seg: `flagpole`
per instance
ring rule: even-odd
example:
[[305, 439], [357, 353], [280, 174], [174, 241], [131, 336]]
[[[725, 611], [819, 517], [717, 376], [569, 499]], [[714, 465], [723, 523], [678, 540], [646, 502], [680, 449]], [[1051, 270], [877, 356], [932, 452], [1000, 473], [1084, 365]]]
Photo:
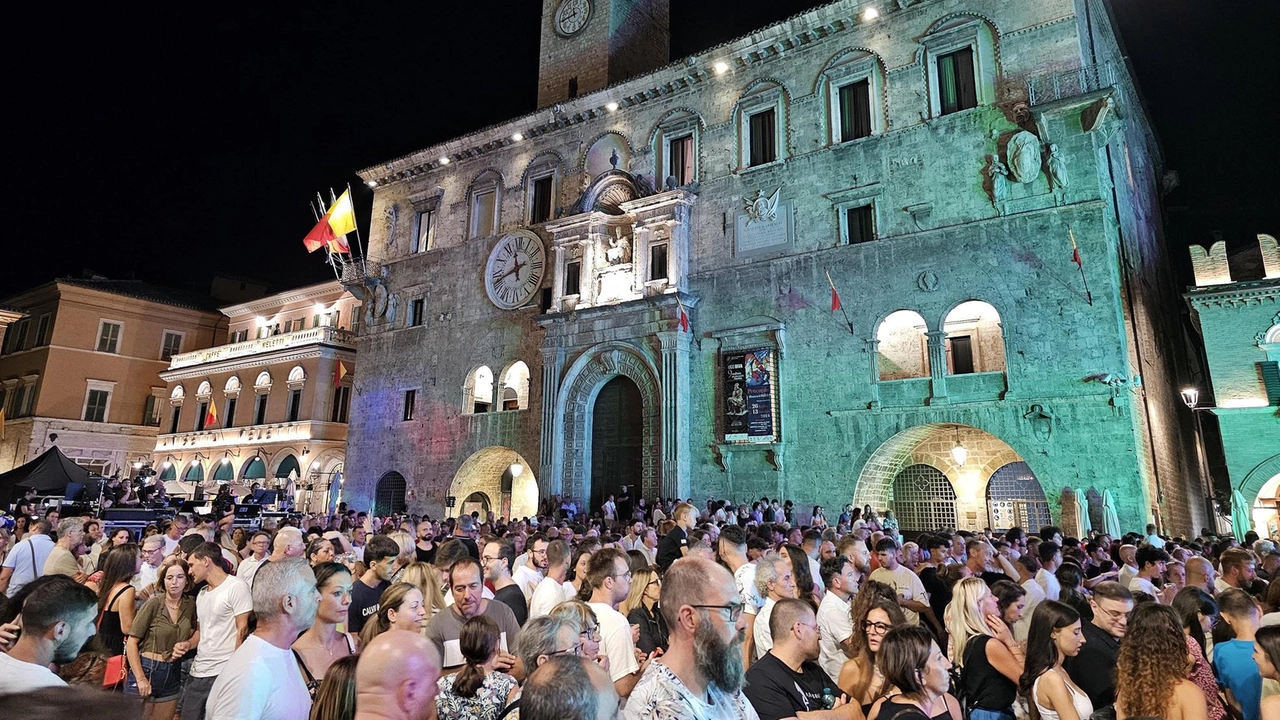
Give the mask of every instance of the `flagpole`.
[[[324, 214], [324, 210], [325, 206], [321, 195], [317, 192], [317, 197], [318, 211], [316, 206], [312, 206], [313, 214], [316, 218], [316, 222], [319, 223]], [[332, 253], [326, 242], [326, 264], [329, 264], [335, 273], [335, 278], [340, 281], [341, 276], [336, 264], [332, 262]]]
[[[855, 334], [854, 326], [845, 309], [842, 302], [840, 308], [843, 316], [849, 328], [851, 335]], [[835, 287], [832, 279], [830, 275], [829, 269], [824, 270], [832, 290], [838, 297], [838, 292]]]
[[[357, 248], [359, 249], [361, 264], [364, 265], [365, 257], [363, 250], [363, 243], [358, 226], [358, 219], [355, 223], [355, 233], [357, 237]], [[352, 211], [353, 219], [355, 219], [354, 204], [354, 196], [351, 192], [351, 186], [349, 182], [347, 184], [347, 192], [352, 201]]]
[[1068, 224], [1068, 231], [1073, 247], [1074, 258], [1076, 262], [1086, 294], [1087, 303], [1091, 306], [1093, 305], [1091, 292], [1088, 286], [1087, 278], [1083, 270], [1083, 265], [1081, 260], [1079, 260], [1079, 254], [1078, 247], [1075, 240], [1073, 230]]

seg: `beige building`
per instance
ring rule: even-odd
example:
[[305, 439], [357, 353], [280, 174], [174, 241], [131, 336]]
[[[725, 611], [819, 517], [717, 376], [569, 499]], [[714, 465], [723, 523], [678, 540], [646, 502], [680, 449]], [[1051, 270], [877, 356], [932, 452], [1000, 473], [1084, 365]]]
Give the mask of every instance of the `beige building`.
[[59, 279], [3, 300], [6, 329], [0, 351], [0, 405], [5, 411], [4, 437], [0, 442], [0, 472], [22, 465], [56, 444], [71, 460], [103, 475], [131, 472], [133, 463], [150, 458], [165, 404], [166, 388], [158, 376], [174, 356], [193, 348], [207, 347], [224, 332], [226, 320], [210, 297], [158, 287], [134, 280]]
[[220, 309], [228, 322], [220, 345], [175, 355], [160, 376], [167, 385], [160, 431], [153, 444], [155, 469], [164, 480], [180, 483], [188, 492], [199, 485], [212, 492], [219, 484], [232, 483], [236, 496], [246, 494], [253, 483], [292, 491], [296, 506], [317, 510], [338, 503], [342, 480], [355, 359], [354, 337], [360, 304], [336, 281], [300, 288]]

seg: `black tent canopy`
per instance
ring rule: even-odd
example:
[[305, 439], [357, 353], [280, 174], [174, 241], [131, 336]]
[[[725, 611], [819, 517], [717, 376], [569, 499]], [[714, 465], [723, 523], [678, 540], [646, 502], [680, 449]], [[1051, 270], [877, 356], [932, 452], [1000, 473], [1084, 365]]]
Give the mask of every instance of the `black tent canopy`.
[[34, 489], [41, 495], [62, 495], [70, 483], [89, 485], [92, 475], [88, 470], [76, 464], [64, 455], [57, 447], [53, 446], [47, 451], [33, 460], [8, 472], [0, 474], [0, 507], [7, 508], [22, 491], [29, 488]]

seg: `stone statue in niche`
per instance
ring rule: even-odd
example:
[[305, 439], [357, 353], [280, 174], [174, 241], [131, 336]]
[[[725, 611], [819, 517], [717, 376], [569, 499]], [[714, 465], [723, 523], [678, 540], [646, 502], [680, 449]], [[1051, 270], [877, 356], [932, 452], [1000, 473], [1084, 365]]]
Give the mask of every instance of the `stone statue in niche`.
[[780, 196], [781, 186], [770, 195], [766, 196], [762, 190], [757, 190], [755, 197], [746, 199], [744, 203], [744, 210], [747, 216], [746, 224], [750, 225], [756, 222], [773, 222], [777, 217], [777, 208]]
[[611, 265], [617, 265], [632, 262], [631, 244], [628, 238], [630, 234], [630, 228], [623, 226], [619, 226], [614, 229], [614, 234], [609, 237], [609, 248], [605, 250], [606, 261]]
[[609, 159], [610, 164], [613, 170], [617, 170], [620, 160], [616, 147], [611, 151], [611, 155]]
[[1066, 162], [1057, 144], [1053, 143], [1048, 146], [1048, 157], [1046, 161], [1047, 173], [1051, 184], [1051, 188], [1057, 202], [1064, 200], [1066, 191], [1069, 185], [1069, 180]]
[[1009, 199], [1010, 192], [1009, 183], [1009, 170], [1000, 160], [997, 155], [988, 155], [988, 166], [984, 170], [984, 174], [989, 176], [991, 184], [990, 192], [993, 205], [999, 214], [1003, 215], [1005, 211], [1005, 206]]
[[396, 234], [399, 216], [398, 206], [393, 203], [387, 206], [384, 210], [384, 215], [385, 243], [388, 248], [394, 248], [396, 241]]
[[1042, 443], [1046, 443], [1050, 440], [1053, 430], [1054, 417], [1040, 404], [1033, 404], [1030, 409], [1023, 417], [1031, 424], [1033, 433], [1037, 440]]
[[388, 299], [386, 315], [387, 322], [390, 324], [394, 324], [399, 303], [399, 295], [395, 293], [391, 293]]
[[1006, 148], [1006, 157], [1010, 175], [1017, 183], [1031, 183], [1039, 176], [1041, 165], [1040, 140], [1030, 132], [1024, 130], [1017, 133], [1011, 137]]

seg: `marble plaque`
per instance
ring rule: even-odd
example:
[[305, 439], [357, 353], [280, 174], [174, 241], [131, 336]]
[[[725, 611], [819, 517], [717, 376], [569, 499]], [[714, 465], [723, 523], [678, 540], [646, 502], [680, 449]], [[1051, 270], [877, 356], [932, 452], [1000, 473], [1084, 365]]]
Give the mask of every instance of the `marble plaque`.
[[736, 216], [735, 231], [735, 255], [740, 257], [761, 254], [772, 254], [784, 251], [793, 243], [793, 217], [792, 208], [789, 202], [780, 202], [777, 206], [776, 216], [771, 220], [754, 220], [748, 213], [740, 213]]

